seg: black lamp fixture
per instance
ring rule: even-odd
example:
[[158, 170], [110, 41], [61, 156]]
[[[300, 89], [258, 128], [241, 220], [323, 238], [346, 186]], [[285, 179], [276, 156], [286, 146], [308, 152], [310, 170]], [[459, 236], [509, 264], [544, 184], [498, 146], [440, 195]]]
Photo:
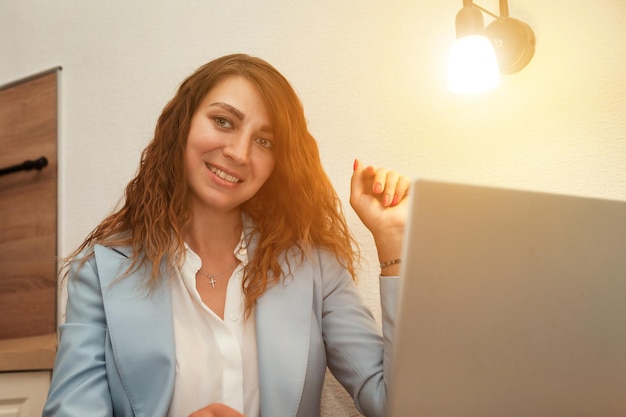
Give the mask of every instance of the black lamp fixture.
[[[500, 83], [500, 74], [512, 74], [518, 72], [528, 64], [534, 55], [535, 47], [535, 36], [529, 25], [519, 20], [509, 17], [508, 2], [504, 0], [499, 0], [500, 16], [496, 15], [475, 4], [470, 0], [463, 0], [463, 8], [457, 13], [455, 22], [456, 32], [456, 40], [451, 50], [448, 72], [448, 89], [454, 93], [468, 94], [486, 91], [494, 88]], [[496, 19], [485, 28], [483, 17], [483, 12]]]

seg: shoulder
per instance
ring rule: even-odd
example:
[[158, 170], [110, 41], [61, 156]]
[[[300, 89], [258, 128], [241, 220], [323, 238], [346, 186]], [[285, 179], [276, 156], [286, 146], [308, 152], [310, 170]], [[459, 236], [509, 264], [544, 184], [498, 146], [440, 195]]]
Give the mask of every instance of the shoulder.
[[93, 248], [94, 254], [98, 261], [98, 262], [115, 261], [119, 262], [125, 259], [130, 259], [132, 255], [132, 249], [129, 247], [125, 247], [107, 246], [99, 244], [95, 244]]
[[126, 247], [119, 247], [107, 246], [96, 244], [93, 249], [94, 255], [94, 261], [100, 275], [105, 277], [110, 276], [119, 276], [120, 274], [121, 268], [128, 268], [131, 264], [132, 260], [131, 257], [131, 249]]
[[345, 275], [349, 276], [346, 266], [339, 260], [336, 254], [328, 249], [319, 247], [314, 250], [315, 257], [322, 271], [326, 274], [338, 274]]
[[284, 282], [289, 283], [291, 279], [311, 281], [324, 284], [328, 282], [335, 282], [347, 280], [352, 282], [352, 278], [343, 264], [341, 264], [333, 252], [327, 249], [319, 247], [314, 247], [304, 251], [299, 248], [295, 247], [284, 253], [280, 262], [283, 266], [284, 276]]
[[297, 247], [293, 247], [286, 253], [284, 255], [283, 263], [289, 263], [292, 267], [297, 266], [294, 270], [303, 269], [309, 270], [312, 268], [321, 274], [334, 273], [338, 273], [347, 270], [338, 260], [334, 253], [325, 248], [319, 247], [314, 247], [304, 251]]
[[306, 261], [309, 265], [309, 273], [312, 273], [314, 285], [319, 285], [323, 294], [327, 294], [341, 288], [355, 289], [355, 284], [350, 274], [345, 266], [341, 263], [333, 252], [325, 248], [316, 247], [305, 257]]
[[78, 282], [85, 283], [89, 282], [93, 285], [99, 287], [103, 281], [113, 281], [115, 277], [120, 275], [118, 271], [130, 265], [128, 256], [123, 253], [122, 250], [105, 246], [98, 244], [86, 247], [69, 260], [67, 265], [68, 269], [67, 277], [68, 284], [77, 285]]
[[132, 251], [130, 247], [123, 247], [107, 246], [100, 244], [95, 244], [84, 249], [75, 256], [70, 262], [68, 278], [70, 281], [79, 279], [84, 280], [96, 281], [103, 287], [117, 281], [128, 274], [132, 265]]
[[130, 247], [121, 247], [107, 246], [99, 244], [94, 244], [96, 245], [88, 246], [79, 252], [68, 261], [72, 265], [81, 265], [87, 263], [94, 265], [103, 262], [119, 262], [124, 259], [128, 259], [131, 257], [132, 251]]

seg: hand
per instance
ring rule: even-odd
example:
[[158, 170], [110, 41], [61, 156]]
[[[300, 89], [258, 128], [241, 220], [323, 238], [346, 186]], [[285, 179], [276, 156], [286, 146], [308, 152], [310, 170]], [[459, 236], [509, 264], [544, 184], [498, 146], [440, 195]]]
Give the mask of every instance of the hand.
[[351, 181], [350, 204], [363, 223], [371, 232], [375, 240], [380, 262], [401, 257], [402, 240], [408, 212], [408, 196], [410, 181], [407, 177], [401, 175], [395, 171], [370, 166], [364, 167], [360, 161], [356, 160], [354, 166], [354, 170]]
[[223, 404], [217, 403], [212, 403], [207, 406], [192, 413], [189, 417], [246, 417], [234, 409]]

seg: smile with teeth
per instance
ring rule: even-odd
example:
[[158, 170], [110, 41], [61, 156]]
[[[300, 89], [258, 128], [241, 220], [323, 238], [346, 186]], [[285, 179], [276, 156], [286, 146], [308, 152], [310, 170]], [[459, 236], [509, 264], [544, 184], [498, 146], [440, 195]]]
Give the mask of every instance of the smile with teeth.
[[221, 170], [211, 165], [207, 164], [206, 165], [210, 171], [220, 178], [226, 181], [233, 183], [237, 183], [241, 182], [241, 180], [233, 176], [228, 174]]

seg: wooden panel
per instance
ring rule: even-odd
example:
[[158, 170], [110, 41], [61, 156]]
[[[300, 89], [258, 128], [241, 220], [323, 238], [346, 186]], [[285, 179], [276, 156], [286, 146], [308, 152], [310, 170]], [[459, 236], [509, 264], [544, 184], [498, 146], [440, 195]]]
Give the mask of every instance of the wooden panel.
[[0, 176], [0, 339], [17, 338], [49, 334], [56, 332], [57, 207], [57, 69], [0, 89], [0, 168], [18, 165], [28, 160], [35, 160], [43, 156], [48, 160], [48, 165], [41, 170], [19, 171]]

